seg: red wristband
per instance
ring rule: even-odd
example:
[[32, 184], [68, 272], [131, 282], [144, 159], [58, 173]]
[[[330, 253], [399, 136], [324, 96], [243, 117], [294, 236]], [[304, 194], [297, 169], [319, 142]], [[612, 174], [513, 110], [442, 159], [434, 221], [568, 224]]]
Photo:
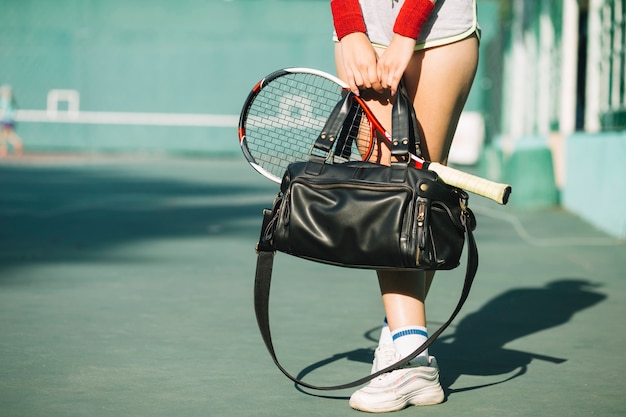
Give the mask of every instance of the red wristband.
[[420, 31], [423, 25], [427, 20], [434, 7], [434, 3], [430, 0], [406, 0], [398, 14], [393, 29], [394, 33], [417, 40]]
[[358, 0], [332, 0], [330, 2], [334, 25], [337, 36], [339, 40], [351, 33], [359, 32], [366, 33], [366, 28]]

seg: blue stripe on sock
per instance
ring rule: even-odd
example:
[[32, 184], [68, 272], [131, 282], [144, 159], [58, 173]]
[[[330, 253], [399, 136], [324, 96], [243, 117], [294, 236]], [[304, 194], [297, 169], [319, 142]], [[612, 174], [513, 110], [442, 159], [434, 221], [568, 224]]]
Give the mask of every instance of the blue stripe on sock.
[[406, 329], [393, 334], [392, 333], [392, 338], [394, 341], [403, 336], [412, 335], [420, 335], [425, 337], [428, 338], [428, 335], [426, 331], [419, 329]]

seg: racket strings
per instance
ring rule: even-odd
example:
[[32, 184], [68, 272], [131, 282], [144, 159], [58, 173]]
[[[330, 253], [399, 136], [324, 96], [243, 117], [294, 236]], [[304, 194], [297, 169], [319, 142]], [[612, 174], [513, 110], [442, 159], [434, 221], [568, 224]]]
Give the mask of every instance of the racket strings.
[[[356, 101], [353, 108], [347, 118], [344, 126], [342, 132], [347, 131], [349, 138], [346, 142], [346, 146], [351, 146], [351, 155], [350, 160], [361, 160], [379, 163], [382, 154], [381, 147], [381, 140], [378, 138], [376, 130], [363, 109]], [[344, 150], [344, 153], [348, 153], [348, 150]]]
[[275, 79], [263, 87], [258, 93], [249, 109], [245, 125], [247, 146], [258, 164], [273, 175], [281, 177], [290, 162], [308, 160], [310, 149], [323, 128], [332, 110], [341, 98], [342, 88], [328, 79], [313, 74], [293, 73]]
[[335, 160], [332, 162], [339, 162], [363, 160], [364, 156], [363, 152], [359, 149], [359, 145], [364, 139], [367, 134], [369, 124], [366, 116], [356, 102], [353, 102], [347, 115], [343, 125], [336, 140], [334, 154]]

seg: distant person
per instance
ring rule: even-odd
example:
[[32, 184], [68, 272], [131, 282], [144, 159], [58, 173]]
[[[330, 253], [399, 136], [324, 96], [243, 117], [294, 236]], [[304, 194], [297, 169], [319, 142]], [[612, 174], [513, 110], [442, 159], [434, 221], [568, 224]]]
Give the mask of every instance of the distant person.
[[0, 89], [0, 111], [2, 114], [2, 131], [0, 135], [0, 157], [5, 157], [8, 153], [8, 143], [12, 146], [16, 155], [21, 155], [23, 151], [23, 146], [21, 138], [15, 133], [15, 124], [14, 115], [16, 108], [16, 102], [13, 96], [11, 87], [7, 85], [3, 85]]

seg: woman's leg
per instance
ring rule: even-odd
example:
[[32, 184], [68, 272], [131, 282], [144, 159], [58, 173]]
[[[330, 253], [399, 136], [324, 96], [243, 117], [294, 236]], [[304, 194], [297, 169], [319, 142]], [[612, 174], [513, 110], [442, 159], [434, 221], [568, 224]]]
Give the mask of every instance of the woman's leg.
[[414, 106], [424, 138], [424, 145], [422, 149], [425, 159], [446, 164], [449, 151], [458, 121], [468, 96], [475, 75], [478, 62], [478, 41], [475, 35], [461, 41], [440, 47], [417, 52], [408, 67], [404, 79], [408, 93], [414, 92]]
[[[474, 77], [478, 61], [478, 40], [473, 36], [462, 41], [441, 47], [416, 52], [405, 73], [404, 82], [410, 95], [414, 94], [413, 100], [423, 139], [422, 151], [426, 160], [446, 163], [449, 151], [460, 115], [469, 93]], [[379, 281], [388, 323], [391, 331], [406, 326], [426, 326], [426, 318], [424, 302], [435, 273], [430, 271], [378, 271]], [[382, 123], [389, 123], [389, 110], [379, 109], [381, 116], [386, 120]]]
[[[446, 163], [453, 136], [462, 110], [470, 90], [475, 74], [478, 61], [478, 39], [473, 36], [461, 41], [436, 48], [415, 52], [404, 76], [404, 82], [408, 92], [413, 100], [422, 135], [422, 151], [426, 160]], [[379, 281], [388, 323], [391, 330], [411, 325], [426, 326], [426, 320], [424, 302], [435, 272], [413, 271], [378, 271]], [[380, 121], [389, 131], [391, 127], [391, 105], [394, 99], [387, 93], [379, 94], [373, 91], [364, 91], [362, 96]], [[342, 62], [341, 48], [337, 43], [335, 51], [337, 64]], [[342, 65], [336, 65], [339, 78], [344, 77]], [[387, 156], [382, 158], [382, 163], [388, 163], [388, 151]]]
[[[404, 83], [413, 100], [422, 135], [422, 152], [425, 159], [446, 164], [457, 123], [470, 90], [478, 62], [478, 40], [473, 36], [460, 42], [436, 48], [415, 52], [404, 75]], [[378, 271], [378, 278], [389, 329], [383, 328], [379, 345], [375, 356], [373, 370], [381, 369], [410, 354], [419, 346], [426, 335], [426, 315], [425, 300], [434, 276], [433, 271]], [[439, 373], [436, 360], [419, 360], [411, 367], [385, 374], [354, 393], [350, 398], [350, 406], [355, 409], [373, 412], [394, 411], [411, 404], [416, 405], [438, 404], [443, 401], [444, 395], [439, 380]], [[388, 131], [391, 127], [391, 105], [394, 99], [387, 94], [379, 94], [366, 90], [362, 96]], [[344, 78], [340, 45], [335, 48], [338, 77]], [[389, 151], [383, 150], [382, 163], [389, 163]], [[389, 344], [393, 336], [397, 337], [390, 349]]]
[[[474, 36], [462, 41], [442, 47], [415, 52], [404, 76], [405, 85], [413, 100], [422, 135], [422, 151], [425, 159], [445, 163], [460, 114], [467, 98], [476, 71], [478, 56], [478, 42]], [[426, 336], [426, 320], [425, 299], [433, 279], [434, 271], [378, 271], [379, 283], [389, 329], [383, 329], [380, 345], [375, 356], [374, 370], [381, 369], [408, 355], [418, 347]], [[385, 374], [354, 393], [350, 399], [350, 405], [355, 409], [372, 412], [394, 411], [409, 405], [422, 405], [437, 404], [443, 401], [444, 394], [439, 382], [438, 368], [435, 359], [421, 358], [413, 366]], [[388, 130], [390, 126], [392, 97], [368, 91], [361, 94], [369, 100], [368, 105]], [[341, 49], [336, 47], [337, 62], [341, 63]], [[387, 346], [392, 336], [397, 336], [390, 350]], [[343, 78], [342, 66], [338, 64], [338, 77]], [[389, 163], [388, 157], [380, 162]]]

